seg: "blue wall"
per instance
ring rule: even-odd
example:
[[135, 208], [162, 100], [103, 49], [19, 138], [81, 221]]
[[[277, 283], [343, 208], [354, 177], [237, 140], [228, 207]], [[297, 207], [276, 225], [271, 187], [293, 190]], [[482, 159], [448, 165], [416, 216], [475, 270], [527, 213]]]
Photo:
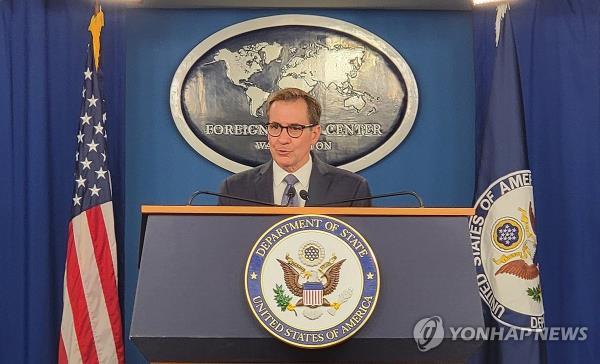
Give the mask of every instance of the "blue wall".
[[[378, 35], [397, 49], [413, 70], [420, 93], [419, 111], [411, 133], [397, 149], [378, 163], [359, 173], [368, 178], [374, 194], [406, 189], [418, 190], [427, 206], [471, 206], [474, 186], [474, 93], [472, 20], [469, 12], [365, 11], [294, 11], [288, 12], [328, 16], [356, 24]], [[220, 183], [229, 173], [200, 156], [181, 137], [172, 120], [169, 105], [169, 87], [174, 73], [183, 57], [203, 39], [224, 27], [252, 18], [288, 13], [281, 10], [130, 10], [127, 16], [126, 177], [126, 205], [125, 280], [125, 328], [128, 335], [137, 277], [138, 242], [140, 229], [140, 204], [185, 204], [190, 193], [196, 189], [217, 190]], [[139, 362], [142, 357], [128, 340], [126, 349], [128, 362]], [[393, 200], [377, 204], [388, 205], [400, 202]], [[205, 200], [200, 202], [210, 203], [215, 201]]]

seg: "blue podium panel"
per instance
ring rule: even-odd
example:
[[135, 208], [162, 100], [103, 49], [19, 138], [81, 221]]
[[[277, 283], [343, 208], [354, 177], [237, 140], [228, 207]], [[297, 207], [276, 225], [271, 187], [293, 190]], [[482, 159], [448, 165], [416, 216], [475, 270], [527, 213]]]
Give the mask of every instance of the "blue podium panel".
[[[334, 216], [355, 228], [370, 244], [379, 264], [381, 288], [376, 309], [367, 323], [355, 336], [340, 345], [318, 350], [299, 349], [280, 342], [261, 327], [250, 312], [244, 290], [244, 270], [249, 253], [257, 239], [274, 224], [290, 216], [286, 211], [306, 211], [302, 210], [269, 209], [282, 214], [246, 214], [243, 207], [238, 214], [220, 214], [218, 206], [201, 213], [189, 213], [192, 208], [180, 207], [183, 213], [171, 212], [144, 215], [143, 248], [130, 337], [142, 353], [151, 361], [208, 362], [314, 362], [432, 360], [464, 361], [480, 344], [476, 341], [452, 341], [449, 327], [483, 327], [483, 319], [467, 228], [468, 216], [443, 216], [422, 214], [429, 209], [420, 209], [419, 216], [410, 215], [415, 209], [367, 209], [371, 212], [381, 210], [379, 215], [355, 215], [361, 211], [348, 209], [349, 213]], [[420, 319], [437, 315], [443, 319], [445, 338], [439, 347], [420, 353], [413, 337], [413, 328]], [[317, 212], [326, 215], [330, 212], [339, 213], [340, 209], [321, 209]]]

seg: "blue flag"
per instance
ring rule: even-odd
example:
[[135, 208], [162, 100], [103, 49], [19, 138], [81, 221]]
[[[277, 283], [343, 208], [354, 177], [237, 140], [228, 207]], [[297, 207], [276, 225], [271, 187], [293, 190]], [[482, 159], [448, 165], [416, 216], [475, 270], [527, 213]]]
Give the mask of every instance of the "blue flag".
[[531, 171], [528, 165], [524, 123], [524, 115], [518, 63], [512, 25], [507, 6], [499, 6], [496, 24], [496, 46], [493, 50], [493, 66], [480, 77], [480, 89], [489, 89], [477, 119], [478, 135], [477, 176], [475, 214], [470, 220], [470, 232], [479, 292], [484, 308], [486, 326], [498, 329], [483, 346], [477, 361], [509, 363], [524, 362], [531, 363], [543, 361], [543, 339], [544, 315], [539, 266], [535, 259], [537, 244], [535, 229], [535, 212]]

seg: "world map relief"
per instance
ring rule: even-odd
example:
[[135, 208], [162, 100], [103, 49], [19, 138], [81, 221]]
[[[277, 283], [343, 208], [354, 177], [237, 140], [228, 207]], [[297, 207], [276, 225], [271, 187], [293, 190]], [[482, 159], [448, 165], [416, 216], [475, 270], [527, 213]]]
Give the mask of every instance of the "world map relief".
[[171, 106], [177, 126], [188, 143], [201, 154], [226, 169], [236, 172], [265, 163], [271, 158], [265, 125], [268, 119], [266, 113], [268, 96], [279, 90], [294, 87], [311, 94], [322, 106], [320, 136], [312, 148], [316, 156], [328, 163], [355, 171], [383, 157], [407, 136], [415, 117], [418, 103], [418, 94], [414, 77], [405, 61], [389, 44], [366, 30], [338, 20], [296, 14], [270, 18], [259, 18], [228, 27], [199, 43], [184, 59], [175, 74], [171, 90]]
[[[343, 107], [356, 112], [360, 112], [367, 106], [368, 102], [377, 99], [369, 93], [356, 89], [351, 82], [359, 76], [366, 51], [363, 47], [351, 47], [340, 45], [328, 46], [315, 42], [304, 45], [301, 51], [298, 47], [282, 45], [276, 42], [258, 42], [260, 43], [245, 45], [235, 51], [225, 48], [217, 50], [213, 58], [208, 64], [219, 62], [224, 62], [227, 79], [234, 85], [242, 88], [247, 98], [249, 111], [252, 116], [257, 117], [262, 116], [261, 109], [269, 96], [270, 92], [251, 81], [252, 77], [265, 71], [265, 67], [274, 62], [281, 63], [281, 71], [275, 82], [278, 88], [296, 87], [310, 93], [320, 84], [328, 89], [333, 90], [343, 98]], [[372, 105], [366, 114], [370, 115], [378, 111]], [[283, 56], [284, 52], [289, 55], [284, 63]]]

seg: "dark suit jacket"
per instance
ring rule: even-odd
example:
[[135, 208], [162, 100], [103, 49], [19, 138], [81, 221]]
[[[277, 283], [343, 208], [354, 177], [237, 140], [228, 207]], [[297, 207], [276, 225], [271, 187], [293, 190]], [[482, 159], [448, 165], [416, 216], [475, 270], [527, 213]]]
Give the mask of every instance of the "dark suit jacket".
[[[371, 196], [367, 180], [363, 177], [348, 171], [334, 167], [321, 161], [313, 155], [312, 157], [313, 163], [309, 184], [308, 199], [305, 206], [317, 206], [326, 203]], [[249, 170], [235, 174], [227, 178], [221, 185], [220, 192], [224, 194], [271, 203], [274, 201], [272, 160], [264, 164]], [[254, 204], [225, 198], [219, 198], [219, 205], [252, 205]], [[350, 203], [341, 203], [334, 206], [371, 206], [371, 200], [364, 200]]]

